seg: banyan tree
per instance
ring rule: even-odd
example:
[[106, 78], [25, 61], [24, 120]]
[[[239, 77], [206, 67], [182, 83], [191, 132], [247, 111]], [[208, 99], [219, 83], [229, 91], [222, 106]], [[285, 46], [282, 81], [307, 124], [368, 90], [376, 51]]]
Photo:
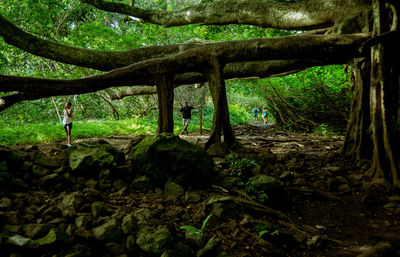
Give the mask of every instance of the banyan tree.
[[140, 21], [167, 27], [194, 24], [214, 25], [245, 24], [266, 28], [297, 31], [296, 35], [273, 38], [259, 38], [240, 41], [188, 43], [176, 45], [141, 47], [125, 51], [100, 51], [64, 45], [43, 36], [30, 34], [16, 26], [4, 15], [0, 15], [0, 35], [5, 42], [32, 54], [60, 62], [102, 71], [101, 74], [72, 80], [25, 77], [0, 75], [0, 91], [9, 93], [1, 98], [0, 110], [22, 101], [54, 96], [87, 93], [114, 87], [128, 86], [132, 89], [124, 95], [137, 94], [146, 90], [145, 85], [158, 94], [159, 110], [158, 132], [173, 132], [172, 112], [174, 88], [181, 85], [208, 82], [214, 105], [214, 115], [211, 135], [206, 145], [223, 140], [232, 146], [236, 140], [230, 124], [225, 88], [225, 79], [254, 76], [263, 77], [285, 73], [319, 65], [340, 64], [352, 64], [355, 92], [342, 153], [357, 160], [372, 159], [370, 175], [387, 179], [396, 188], [400, 188], [400, 117], [399, 113], [400, 83], [399, 19], [400, 4], [399, 0], [314, 0], [292, 1], [244, 0], [193, 1], [193, 5], [177, 11], [141, 9], [135, 5], [135, 0], [126, 5], [122, 1], [80, 0], [84, 3], [104, 11], [122, 14]]

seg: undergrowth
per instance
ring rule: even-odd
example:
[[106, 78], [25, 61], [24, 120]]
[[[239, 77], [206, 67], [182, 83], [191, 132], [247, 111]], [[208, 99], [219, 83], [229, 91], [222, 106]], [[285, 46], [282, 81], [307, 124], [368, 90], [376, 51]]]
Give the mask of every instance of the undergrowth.
[[[130, 119], [116, 120], [103, 119], [91, 120], [79, 120], [73, 122], [72, 135], [72, 140], [85, 138], [104, 137], [109, 137], [115, 135], [150, 134], [154, 134], [157, 129], [157, 115], [145, 116], [135, 116]], [[21, 122], [4, 122], [0, 124], [0, 145], [14, 145], [32, 143], [47, 143], [55, 141], [66, 140], [65, 132], [61, 123], [57, 122], [25, 123]], [[233, 109], [230, 114], [231, 122], [233, 126], [247, 121], [249, 119], [240, 108], [229, 107]], [[204, 130], [209, 130], [212, 126], [213, 108], [206, 106], [203, 109], [203, 124], [202, 126]], [[193, 110], [192, 115], [192, 120], [188, 128], [189, 133], [198, 132], [200, 128], [198, 110]], [[174, 112], [174, 133], [177, 134], [183, 130], [182, 120], [178, 113]]]

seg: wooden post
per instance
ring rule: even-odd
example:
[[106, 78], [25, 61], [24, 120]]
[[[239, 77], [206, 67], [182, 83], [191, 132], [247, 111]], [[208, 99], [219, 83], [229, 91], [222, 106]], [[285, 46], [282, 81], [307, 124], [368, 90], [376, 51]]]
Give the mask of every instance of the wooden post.
[[202, 107], [200, 107], [199, 110], [199, 121], [200, 125], [199, 123], [200, 129], [200, 135], [202, 135], [203, 134], [202, 129]]

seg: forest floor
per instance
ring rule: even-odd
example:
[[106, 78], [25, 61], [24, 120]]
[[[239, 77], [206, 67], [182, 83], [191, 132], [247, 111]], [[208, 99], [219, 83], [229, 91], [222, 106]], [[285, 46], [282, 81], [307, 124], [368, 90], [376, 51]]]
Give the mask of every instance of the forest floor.
[[[234, 130], [241, 147], [237, 152], [241, 157], [257, 161], [258, 167], [252, 172], [263, 174], [277, 178], [283, 182], [286, 194], [279, 202], [261, 204], [248, 194], [239, 186], [229, 185], [227, 178], [232, 178], [229, 172], [229, 168], [224, 158], [215, 156], [214, 160], [221, 171], [221, 182], [207, 189], [199, 191], [200, 199], [188, 201], [187, 197], [171, 201], [162, 199], [157, 191], [138, 192], [131, 196], [140, 207], [156, 208], [159, 220], [153, 222], [161, 224], [192, 225], [199, 228], [205, 216], [210, 213], [214, 214], [204, 229], [209, 235], [208, 239], [215, 235], [220, 239], [216, 247], [220, 256], [366, 256], [400, 256], [400, 197], [393, 194], [387, 184], [383, 181], [370, 179], [364, 175], [368, 169], [369, 163], [356, 163], [342, 158], [338, 152], [343, 143], [343, 137], [339, 136], [328, 137], [305, 133], [293, 133], [278, 131], [269, 124], [258, 123], [239, 126]], [[104, 140], [126, 152], [130, 138], [126, 136], [115, 136]], [[202, 146], [207, 141], [207, 132], [203, 135], [193, 133], [180, 138]], [[53, 143], [36, 145], [41, 152], [48, 152], [55, 148], [65, 148], [63, 141]], [[127, 209], [129, 205], [114, 195], [103, 199], [110, 199], [109, 205], [124, 204]], [[16, 146], [19, 150], [32, 149], [30, 145]], [[260, 231], [269, 231], [260, 237]]]

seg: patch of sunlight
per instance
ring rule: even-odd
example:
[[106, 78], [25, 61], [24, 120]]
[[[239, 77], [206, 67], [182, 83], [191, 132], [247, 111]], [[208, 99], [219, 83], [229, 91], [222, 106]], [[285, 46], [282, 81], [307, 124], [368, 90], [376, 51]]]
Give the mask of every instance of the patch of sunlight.
[[140, 124], [138, 125], [134, 123], [132, 123], [131, 126], [133, 129], [137, 129], [141, 128], [141, 125]]
[[308, 16], [303, 13], [299, 12], [288, 12], [284, 15], [291, 19], [303, 20], [308, 19]]
[[36, 138], [35, 136], [37, 142], [46, 142], [47, 138], [47, 135], [42, 133], [40, 133], [36, 134]]
[[188, 11], [185, 13], [186, 17], [185, 16], [186, 20], [190, 20], [190, 17], [191, 13], [192, 12]]

